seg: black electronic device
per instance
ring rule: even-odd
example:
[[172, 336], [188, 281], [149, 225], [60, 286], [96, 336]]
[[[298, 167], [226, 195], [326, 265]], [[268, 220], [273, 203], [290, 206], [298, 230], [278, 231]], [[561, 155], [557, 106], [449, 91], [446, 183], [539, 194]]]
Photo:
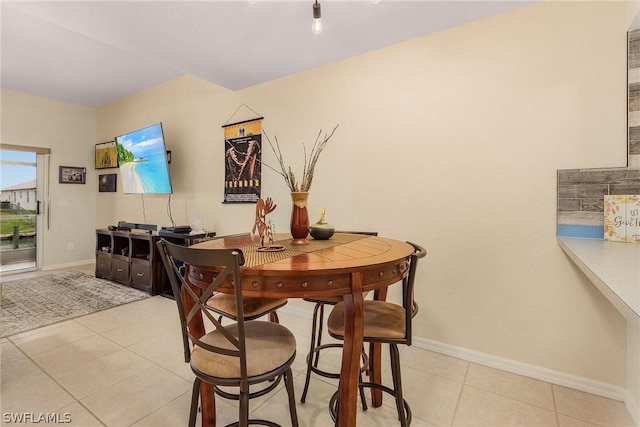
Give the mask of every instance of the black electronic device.
[[117, 228], [119, 230], [132, 231], [130, 230], [136, 229], [148, 231], [150, 233], [157, 230], [157, 225], [153, 224], [144, 224], [130, 223], [123, 221], [119, 221]]
[[165, 231], [171, 233], [177, 233], [179, 234], [190, 233], [192, 229], [189, 225], [182, 225], [180, 226], [162, 227], [160, 232]]

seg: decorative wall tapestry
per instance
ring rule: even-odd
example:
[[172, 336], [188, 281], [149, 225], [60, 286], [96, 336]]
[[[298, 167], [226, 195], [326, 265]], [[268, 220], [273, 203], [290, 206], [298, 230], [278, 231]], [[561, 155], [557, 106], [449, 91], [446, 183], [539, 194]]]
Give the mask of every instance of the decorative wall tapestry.
[[261, 189], [261, 147], [262, 129], [261, 124], [262, 118], [257, 118], [223, 126], [225, 143], [225, 186], [224, 203], [255, 203], [260, 199]]

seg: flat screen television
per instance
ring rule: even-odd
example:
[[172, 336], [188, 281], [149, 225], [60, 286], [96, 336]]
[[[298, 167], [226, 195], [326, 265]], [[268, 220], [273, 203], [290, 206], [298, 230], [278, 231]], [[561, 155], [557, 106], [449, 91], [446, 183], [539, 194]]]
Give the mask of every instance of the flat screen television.
[[161, 122], [147, 127], [122, 135], [115, 138], [118, 156], [121, 184], [125, 194], [168, 194], [173, 193], [168, 164], [167, 154]]

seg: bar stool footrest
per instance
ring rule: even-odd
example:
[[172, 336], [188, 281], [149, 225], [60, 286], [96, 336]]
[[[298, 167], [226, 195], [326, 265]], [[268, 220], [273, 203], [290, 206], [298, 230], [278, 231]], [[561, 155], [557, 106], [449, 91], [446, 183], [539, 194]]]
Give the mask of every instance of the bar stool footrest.
[[[341, 348], [344, 346], [340, 343], [328, 343], [330, 344], [325, 344], [315, 347], [312, 352], [309, 353], [306, 358], [307, 365], [311, 371], [319, 375], [327, 378], [338, 379], [340, 378], [340, 373], [330, 372], [323, 370], [312, 364], [312, 360], [314, 355], [319, 352], [326, 349], [333, 348]], [[363, 348], [362, 355], [362, 365], [359, 372], [363, 373], [367, 372], [369, 363], [368, 355], [366, 353]]]
[[[329, 402], [329, 412], [331, 417], [334, 422], [337, 420], [337, 416], [339, 404], [339, 389], [332, 396]], [[374, 383], [368, 382], [363, 382], [359, 384], [359, 387], [366, 388], [373, 388], [381, 390], [386, 393], [396, 398], [397, 394], [396, 394], [395, 390], [381, 384]], [[406, 424], [401, 422], [401, 424], [408, 426], [411, 424], [412, 418], [412, 414], [411, 409], [406, 399], [403, 399], [404, 413], [404, 417]]]
[[[249, 399], [257, 398], [264, 395], [268, 393], [277, 387], [282, 379], [282, 375], [279, 375], [269, 382], [268, 386], [256, 391], [249, 393]], [[239, 401], [239, 394], [233, 393], [225, 390], [216, 385], [214, 389], [215, 394], [223, 398], [231, 400]]]

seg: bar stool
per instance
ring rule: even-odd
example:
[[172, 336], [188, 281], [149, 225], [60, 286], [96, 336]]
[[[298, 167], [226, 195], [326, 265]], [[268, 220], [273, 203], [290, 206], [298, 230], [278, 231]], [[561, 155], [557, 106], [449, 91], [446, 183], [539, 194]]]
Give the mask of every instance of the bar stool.
[[[398, 344], [411, 345], [412, 337], [412, 320], [418, 311], [418, 306], [414, 299], [414, 284], [418, 260], [426, 256], [426, 250], [417, 244], [407, 242], [414, 247], [414, 252], [411, 256], [406, 277], [402, 280], [402, 306], [390, 302], [374, 300], [364, 300], [364, 333], [363, 342], [389, 344], [390, 350], [391, 369], [393, 381], [393, 389], [380, 384], [369, 382], [360, 382], [359, 387], [376, 388], [394, 396], [399, 419], [402, 427], [406, 427], [411, 423], [412, 415], [408, 402], [403, 398]], [[341, 302], [334, 306], [328, 318], [327, 326], [330, 336], [343, 340], [345, 328], [344, 310], [343, 303]], [[329, 406], [330, 412], [335, 421], [339, 407], [337, 391], [331, 398]]]
[[[243, 312], [243, 297], [240, 291], [242, 280], [240, 266], [244, 264], [244, 257], [241, 249], [194, 249], [160, 240], [157, 246], [176, 298], [182, 333], [185, 362], [189, 363], [195, 377], [188, 426], [195, 427], [201, 382], [211, 384], [216, 394], [227, 397], [228, 393], [222, 393], [220, 387], [236, 387], [239, 391], [235, 397], [238, 401], [238, 421], [232, 425], [243, 427], [253, 424], [277, 426], [274, 422], [249, 418], [249, 400], [275, 390], [280, 378], [284, 378], [288, 399], [291, 423], [294, 427], [298, 426], [292, 371], [291, 366], [296, 356], [296, 343], [294, 335], [287, 328], [274, 322], [256, 321], [245, 322]], [[234, 294], [238, 311], [238, 321], [230, 325], [222, 325], [204, 304], [205, 299], [225, 282], [232, 282], [236, 288]], [[220, 268], [220, 272], [211, 282], [207, 281], [201, 295], [197, 294], [186, 281], [178, 264], [183, 264]], [[215, 326], [214, 330], [201, 336], [191, 329], [197, 322], [199, 316], [201, 322], [206, 318]], [[257, 392], [250, 392], [250, 386], [270, 382], [269, 386]]]

